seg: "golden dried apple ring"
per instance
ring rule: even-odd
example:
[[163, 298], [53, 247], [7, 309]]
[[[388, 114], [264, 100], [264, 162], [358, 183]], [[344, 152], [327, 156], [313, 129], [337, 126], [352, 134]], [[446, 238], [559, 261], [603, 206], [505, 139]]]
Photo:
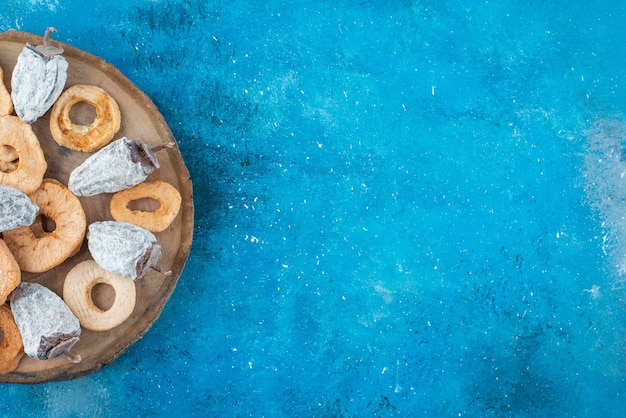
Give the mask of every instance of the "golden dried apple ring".
[[[110, 202], [110, 210], [112, 218], [119, 222], [126, 222], [139, 226], [152, 232], [162, 232], [171, 224], [179, 212], [181, 203], [181, 196], [177, 189], [168, 183], [160, 180], [141, 183], [135, 186], [118, 192], [113, 195]], [[154, 199], [161, 205], [158, 209], [154, 211], [133, 210], [128, 207], [130, 203], [142, 199]]]
[[13, 111], [13, 104], [11, 96], [6, 87], [3, 80], [3, 71], [0, 66], [0, 116], [11, 115]]
[[46, 161], [38, 139], [30, 126], [14, 116], [0, 116], [0, 146], [2, 150], [2, 159], [11, 158], [7, 165], [0, 165], [0, 184], [11, 186], [21, 190], [24, 194], [29, 194], [36, 190], [40, 185], [47, 167]]
[[[111, 273], [101, 267], [94, 260], [86, 260], [73, 267], [68, 273], [65, 279], [63, 291], [63, 299], [70, 309], [78, 319], [83, 328], [94, 331], [105, 331], [111, 329], [125, 321], [133, 312], [136, 301], [136, 292], [135, 283], [132, 279]], [[105, 310], [97, 307], [92, 298], [92, 289], [99, 284], [105, 284], [111, 286], [115, 292], [115, 298], [111, 307]]]
[[[59, 145], [75, 150], [89, 152], [94, 151], [109, 143], [120, 129], [121, 117], [118, 104], [108, 93], [99, 87], [90, 85], [74, 85], [63, 92], [52, 108], [50, 119], [50, 130], [53, 137]], [[88, 125], [75, 124], [70, 117], [70, 111], [73, 106], [82, 102], [87, 103], [95, 108], [95, 119]]]
[[0, 342], [0, 374], [9, 373], [16, 369], [23, 355], [24, 355], [22, 337], [16, 324], [11, 310], [8, 305], [2, 305], [0, 308], [0, 330], [3, 336], [2, 340]]
[[0, 239], [0, 305], [4, 304], [8, 296], [21, 282], [21, 271], [17, 262], [4, 241]]
[[[53, 179], [44, 179], [40, 187], [30, 195], [31, 200], [40, 207], [39, 215], [32, 226], [24, 226], [4, 232], [3, 236], [6, 243], [23, 271], [38, 273], [47, 271], [60, 264], [78, 251], [84, 239], [86, 231], [86, 218], [80, 201], [66, 186]], [[42, 216], [53, 222], [54, 226], [46, 228], [43, 223]]]

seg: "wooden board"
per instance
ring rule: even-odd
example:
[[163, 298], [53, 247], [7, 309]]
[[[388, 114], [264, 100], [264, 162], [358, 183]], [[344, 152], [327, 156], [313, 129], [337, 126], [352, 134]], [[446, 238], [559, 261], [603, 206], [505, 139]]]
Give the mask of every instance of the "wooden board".
[[[161, 269], [173, 271], [169, 277], [155, 271], [149, 272], [147, 276], [136, 281], [137, 299], [133, 313], [125, 322], [109, 331], [94, 332], [83, 329], [80, 341], [72, 351], [82, 356], [82, 362], [74, 364], [63, 357], [45, 361], [33, 359], [25, 355], [16, 371], [6, 374], [0, 374], [0, 382], [31, 383], [77, 378], [93, 372], [110, 363], [142, 337], [157, 319], [175, 288], [188, 256], [192, 240], [193, 228], [193, 206], [192, 187], [188, 172], [178, 148], [162, 150], [157, 154], [161, 167], [149, 176], [148, 181], [160, 179], [169, 183], [178, 189], [182, 197], [182, 206], [179, 214], [170, 227], [163, 232], [155, 234], [163, 247], [163, 255], [158, 265]], [[113, 66], [94, 56], [70, 46], [53, 40], [52, 44], [62, 47], [69, 66], [66, 88], [78, 84], [97, 85], [109, 93], [118, 103], [121, 113], [121, 127], [114, 139], [125, 136], [131, 139], [140, 138], [152, 146], [174, 140], [172, 133], [153, 102]], [[31, 126], [38, 137], [48, 164], [45, 178], [54, 178], [66, 185], [71, 171], [91, 154], [74, 151], [58, 146], [49, 132], [49, 112]], [[10, 90], [12, 72], [19, 54], [27, 43], [42, 44], [42, 37], [15, 31], [0, 33], [0, 65], [4, 71], [4, 85]], [[85, 241], [78, 253], [56, 268], [41, 274], [23, 273], [22, 281], [39, 282], [60, 295], [66, 274], [77, 263], [91, 258]], [[89, 223], [101, 220], [111, 220], [109, 209], [110, 194], [80, 198]], [[113, 289], [104, 287], [94, 298], [96, 305], [103, 307], [110, 306], [114, 297]], [[74, 119], [89, 118], [90, 106], [75, 106], [71, 114]]]

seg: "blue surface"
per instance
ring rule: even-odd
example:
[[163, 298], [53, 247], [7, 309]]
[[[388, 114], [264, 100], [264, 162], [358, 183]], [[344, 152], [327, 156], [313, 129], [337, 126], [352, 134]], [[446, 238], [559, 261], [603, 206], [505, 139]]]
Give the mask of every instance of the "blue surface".
[[626, 189], [624, 149], [626, 96], [626, 7], [617, 1], [349, 1], [206, 1], [202, 0], [100, 1], [87, 8], [82, 0], [4, 0], [0, 15], [0, 28], [40, 33], [50, 24], [60, 30], [54, 37], [109, 60], [155, 101], [179, 142], [194, 183], [197, 227], [190, 258], [177, 288], [159, 320], [147, 335], [110, 366], [82, 379], [31, 386], [0, 385], [1, 416], [311, 416], [618, 417], [626, 410], [626, 310], [623, 259], [626, 248], [626, 222], [622, 217]]

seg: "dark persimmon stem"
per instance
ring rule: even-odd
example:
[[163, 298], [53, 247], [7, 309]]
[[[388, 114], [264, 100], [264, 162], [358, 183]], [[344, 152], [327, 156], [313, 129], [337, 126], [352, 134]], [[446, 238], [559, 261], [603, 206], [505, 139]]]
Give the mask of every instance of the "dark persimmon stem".
[[168, 276], [172, 274], [172, 271], [170, 270], [164, 270], [157, 266], [151, 266], [150, 268], [166, 276]]
[[168, 141], [170, 142], [163, 143], [151, 148], [151, 149], [153, 152], [157, 152], [165, 148], [173, 148], [175, 144], [175, 141]]

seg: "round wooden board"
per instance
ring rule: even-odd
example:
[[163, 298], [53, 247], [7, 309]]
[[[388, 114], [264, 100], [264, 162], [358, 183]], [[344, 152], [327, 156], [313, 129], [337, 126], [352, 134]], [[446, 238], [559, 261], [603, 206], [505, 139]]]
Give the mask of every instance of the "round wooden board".
[[[161, 167], [149, 176], [147, 181], [160, 179], [173, 185], [182, 195], [182, 205], [178, 215], [170, 227], [163, 232], [154, 234], [163, 246], [163, 255], [158, 265], [162, 270], [171, 270], [172, 274], [168, 276], [152, 270], [143, 278], [136, 281], [137, 299], [133, 313], [125, 322], [109, 331], [94, 332], [83, 329], [79, 342], [72, 351], [82, 356], [82, 362], [75, 364], [62, 357], [52, 360], [41, 361], [24, 356], [15, 372], [0, 375], [0, 382], [23, 383], [35, 383], [76, 378], [93, 372], [110, 363], [144, 335], [156, 320], [173, 292], [188, 256], [193, 236], [193, 204], [192, 187], [188, 172], [178, 148], [161, 150], [157, 154]], [[69, 64], [66, 88], [78, 84], [97, 85], [109, 93], [118, 103], [121, 113], [121, 127], [114, 139], [125, 136], [131, 139], [140, 138], [152, 146], [175, 140], [163, 118], [151, 100], [113, 66], [94, 56], [70, 46], [53, 40], [51, 44], [63, 47], [65, 57]], [[48, 164], [45, 178], [54, 178], [67, 185], [70, 172], [91, 154], [74, 151], [59, 146], [50, 135], [49, 112], [31, 125], [39, 139]], [[4, 84], [11, 92], [11, 75], [19, 54], [27, 43], [42, 44], [42, 37], [15, 31], [8, 31], [0, 34], [0, 65], [4, 72]], [[66, 273], [77, 263], [91, 258], [85, 240], [79, 252], [54, 269], [41, 274], [23, 273], [22, 280], [41, 283], [61, 296]], [[96, 196], [80, 198], [88, 223], [103, 220], [111, 220], [109, 209], [110, 193]], [[103, 307], [110, 306], [114, 297], [113, 289], [105, 288], [93, 297], [96, 305]], [[72, 117], [79, 121], [83, 118], [88, 118], [91, 111], [88, 106], [72, 108]]]

